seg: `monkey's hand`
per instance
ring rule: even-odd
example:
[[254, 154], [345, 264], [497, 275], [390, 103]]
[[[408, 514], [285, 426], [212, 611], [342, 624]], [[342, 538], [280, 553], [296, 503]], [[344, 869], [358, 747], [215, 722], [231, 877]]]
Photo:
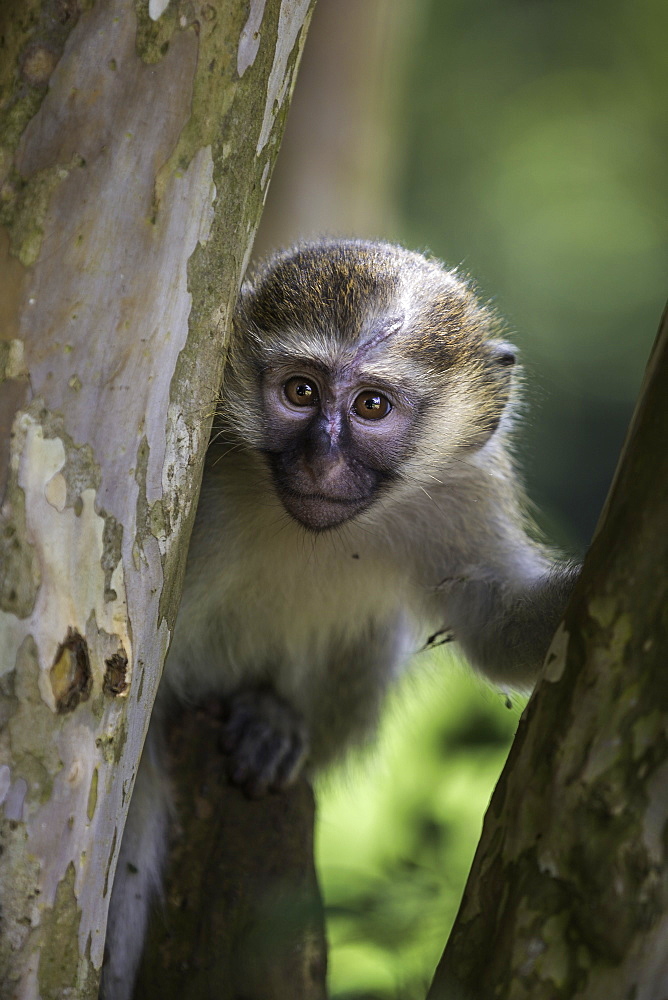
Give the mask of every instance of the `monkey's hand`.
[[280, 791], [291, 785], [299, 776], [309, 750], [306, 726], [300, 716], [269, 687], [241, 689], [231, 696], [228, 702], [228, 714], [223, 731], [222, 744], [230, 759], [230, 780], [252, 797], [260, 797], [271, 791]]

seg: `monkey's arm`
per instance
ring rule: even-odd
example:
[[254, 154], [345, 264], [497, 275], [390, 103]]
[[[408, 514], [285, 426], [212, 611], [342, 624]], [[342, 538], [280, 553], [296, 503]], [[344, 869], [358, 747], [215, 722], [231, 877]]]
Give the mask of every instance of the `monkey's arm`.
[[535, 540], [535, 530], [526, 514], [526, 499], [514, 471], [504, 435], [500, 435], [466, 462], [465, 473], [438, 498], [440, 506], [450, 514], [446, 531], [431, 540], [435, 550], [441, 543], [440, 565], [447, 569], [436, 589], [441, 617], [471, 665], [498, 685], [528, 691], [535, 682], [580, 571], [579, 564], [558, 557], [552, 550]]
[[447, 608], [452, 629], [471, 665], [498, 684], [521, 689], [531, 688], [543, 663], [552, 638], [561, 619], [579, 572], [579, 566], [564, 562], [554, 564], [540, 573], [523, 580], [515, 577], [480, 580], [466, 580], [452, 584], [447, 601]]

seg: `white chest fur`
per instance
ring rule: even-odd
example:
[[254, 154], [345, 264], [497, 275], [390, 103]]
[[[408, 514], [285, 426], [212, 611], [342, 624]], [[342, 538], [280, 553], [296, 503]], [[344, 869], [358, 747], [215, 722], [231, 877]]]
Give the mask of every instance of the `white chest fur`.
[[284, 513], [269, 482], [255, 475], [253, 498], [248, 493], [249, 482], [217, 476], [203, 494], [190, 552], [183, 599], [166, 673], [169, 686], [175, 687], [183, 697], [199, 698], [208, 691], [224, 692], [267, 675], [281, 687], [294, 688], [327, 668], [332, 649], [349, 644], [370, 627], [392, 632], [392, 658], [400, 662], [421, 644], [423, 594], [392, 548], [390, 539], [374, 534], [361, 524], [317, 535], [309, 534]]

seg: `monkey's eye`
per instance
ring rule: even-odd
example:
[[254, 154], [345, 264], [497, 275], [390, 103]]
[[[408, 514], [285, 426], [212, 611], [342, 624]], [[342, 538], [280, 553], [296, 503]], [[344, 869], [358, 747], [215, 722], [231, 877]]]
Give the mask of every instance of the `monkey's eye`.
[[319, 400], [319, 395], [317, 385], [304, 377], [293, 377], [288, 380], [283, 387], [285, 395], [289, 402], [296, 406], [304, 407], [315, 406]]
[[373, 420], [378, 420], [387, 416], [392, 409], [392, 405], [387, 397], [375, 391], [362, 391], [355, 399], [353, 403], [353, 408], [356, 414], [364, 419]]

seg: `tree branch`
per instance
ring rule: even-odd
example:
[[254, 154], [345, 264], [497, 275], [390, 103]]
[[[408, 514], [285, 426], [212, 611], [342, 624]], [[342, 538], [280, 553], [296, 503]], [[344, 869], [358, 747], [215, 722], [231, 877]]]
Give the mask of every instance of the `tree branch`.
[[429, 1000], [559, 1000], [617, 1000], [664, 997], [668, 991], [668, 874], [666, 836], [668, 817], [668, 694], [665, 664], [668, 634], [668, 318], [664, 316], [620, 464], [579, 583], [546, 662], [544, 675], [527, 707], [505, 769], [493, 796], [458, 916], [429, 993]]
[[185, 712], [170, 728], [169, 750], [177, 785], [179, 833], [171, 852], [163, 912], [154, 922], [136, 996], [150, 1000], [159, 995], [164, 1000], [232, 1000], [243, 995], [244, 1000], [325, 1000], [326, 950], [323, 913], [313, 860], [314, 799], [311, 789], [303, 778], [289, 791], [251, 801], [227, 781], [225, 756], [217, 748], [221, 723], [210, 711]]

